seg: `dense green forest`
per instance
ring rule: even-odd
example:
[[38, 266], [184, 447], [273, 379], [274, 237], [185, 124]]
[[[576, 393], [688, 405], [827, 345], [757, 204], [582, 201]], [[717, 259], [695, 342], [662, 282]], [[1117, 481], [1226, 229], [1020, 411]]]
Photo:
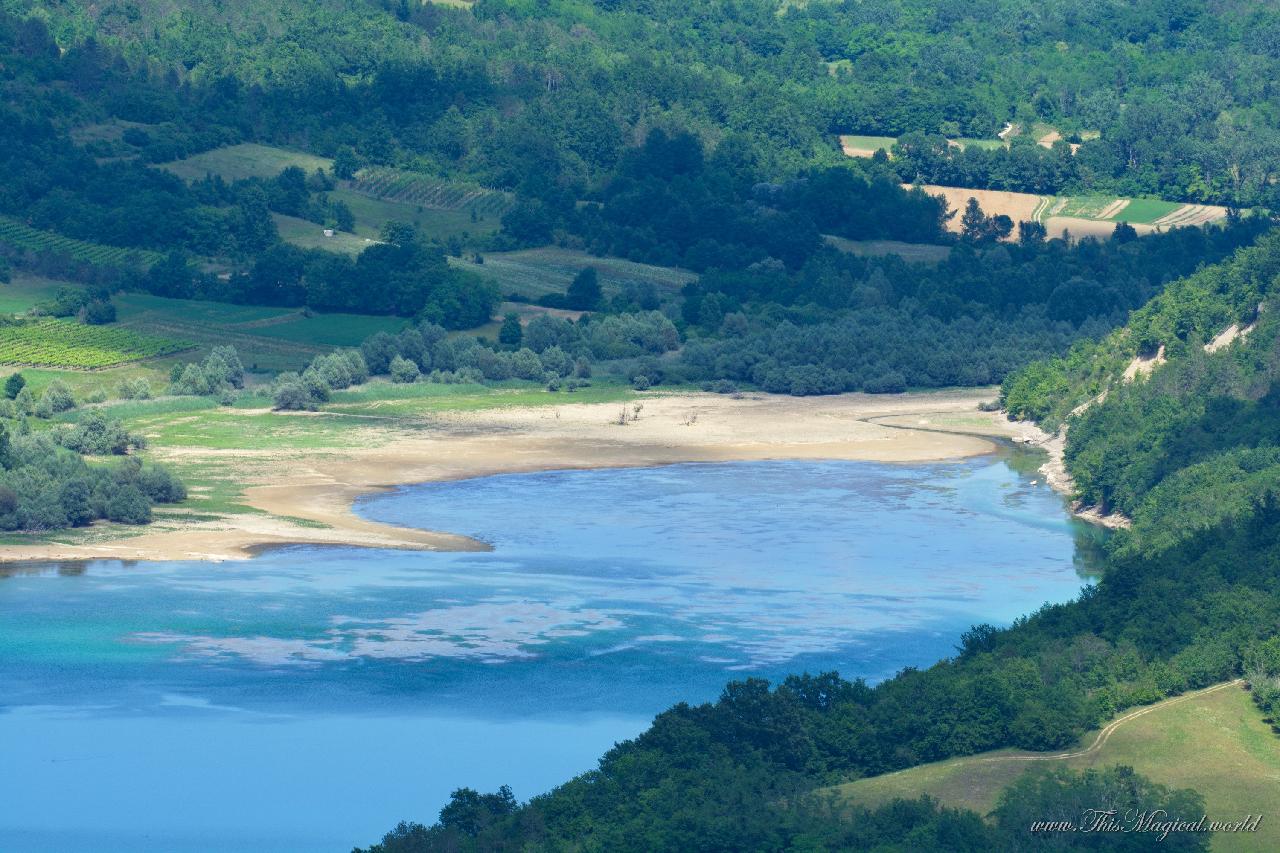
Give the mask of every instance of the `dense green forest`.
[[[124, 118], [162, 126], [143, 146], [152, 161], [209, 147], [224, 134], [270, 138], [331, 155], [349, 147], [364, 162], [407, 164], [429, 172], [467, 172], [489, 185], [525, 188], [531, 196], [591, 185], [647, 129], [690, 130], [709, 142], [760, 156], [779, 175], [806, 164], [836, 159], [836, 133], [992, 138], [1008, 122], [1049, 125], [1084, 143], [1074, 159], [1066, 148], [1044, 153], [1026, 133], [1008, 153], [958, 152], [950, 166], [912, 158], [911, 172], [964, 175], [976, 185], [1082, 189], [1249, 206], [1270, 203], [1280, 156], [1273, 88], [1279, 62], [1276, 10], [1255, 4], [1175, 0], [1145, 3], [1008, 0], [778, 3], [767, 0], [691, 4], [664, 0], [480, 0], [464, 10], [447, 5], [335, 0], [307, 3], [175, 3], [156, 0], [94, 4], [6, 0], [3, 9], [41, 17], [62, 47], [98, 42], [115, 47], [152, 78], [209, 92], [197, 122], [185, 121], [180, 96], [148, 97], [112, 90], [108, 107]], [[79, 80], [96, 86], [105, 83], [82, 46]]]

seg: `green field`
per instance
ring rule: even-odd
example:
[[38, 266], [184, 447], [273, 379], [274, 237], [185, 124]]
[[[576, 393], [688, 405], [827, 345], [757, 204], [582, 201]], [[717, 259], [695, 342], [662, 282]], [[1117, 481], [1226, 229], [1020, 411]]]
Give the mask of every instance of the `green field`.
[[[1017, 760], [1035, 754], [1008, 750], [949, 760], [841, 785], [832, 789], [851, 802], [872, 806], [900, 797], [913, 798], [927, 793], [946, 805], [969, 808], [986, 815], [996, 804], [1000, 791], [1032, 767], [1051, 763], [1079, 770], [1126, 764], [1157, 782], [1175, 788], [1192, 787], [1204, 796], [1210, 819], [1235, 819], [1249, 813], [1267, 812], [1280, 791], [1280, 739], [1267, 725], [1246, 691], [1234, 686], [1210, 693], [1177, 698], [1149, 707], [1148, 712], [1119, 725], [1100, 748], [1085, 755], [1050, 762]], [[1280, 821], [1263, 819], [1259, 833], [1251, 835], [1217, 834], [1211, 843], [1215, 851], [1280, 850]], [[1093, 744], [1097, 732], [1085, 736], [1083, 744]]]
[[255, 371], [299, 370], [316, 355], [338, 346], [354, 346], [370, 334], [382, 330], [396, 331], [405, 324], [401, 318], [347, 314], [308, 314], [300, 309], [234, 305], [194, 300], [179, 300], [138, 293], [127, 293], [116, 296], [120, 326], [127, 328], [155, 331], [192, 341], [204, 351], [221, 344], [235, 345], [246, 366]]
[[145, 250], [117, 247], [70, 238], [54, 232], [33, 228], [18, 220], [7, 216], [0, 216], [0, 245], [7, 245], [19, 249], [37, 252], [49, 252], [99, 266], [146, 267], [159, 260], [161, 254]]
[[266, 324], [253, 328], [253, 334], [271, 339], [309, 345], [320, 345], [326, 347], [356, 347], [367, 338], [380, 331], [397, 332], [405, 326], [408, 321], [401, 317], [332, 313], [328, 314], [310, 313], [293, 313], [288, 322]]
[[374, 244], [376, 237], [337, 231], [331, 236], [324, 236], [324, 226], [310, 221], [273, 212], [272, 217], [276, 224], [280, 238], [284, 241], [304, 249], [322, 249], [328, 251], [357, 255], [369, 246]]
[[192, 347], [191, 341], [162, 337], [116, 326], [90, 326], [70, 320], [45, 319], [0, 327], [0, 365], [29, 365], [87, 369], [109, 367], [128, 362], [179, 352]]
[[1007, 147], [1008, 143], [1006, 141], [998, 139], [962, 138], [957, 138], [950, 141], [959, 145], [963, 148], [979, 148], [989, 150], [995, 150], [1001, 148]]
[[218, 175], [228, 182], [253, 177], [267, 178], [274, 177], [289, 166], [299, 166], [309, 174], [317, 169], [328, 171], [332, 166], [331, 159], [275, 147], [251, 143], [245, 143], [207, 151], [182, 160], [168, 162], [157, 166], [187, 181], [200, 180], [210, 174]]
[[0, 314], [14, 314], [23, 313], [40, 304], [52, 300], [58, 290], [66, 288], [80, 290], [82, 286], [18, 272], [13, 274], [12, 281], [6, 284], [0, 284]]
[[908, 262], [919, 263], [936, 263], [947, 258], [950, 253], [950, 247], [940, 245], [911, 243], [889, 240], [856, 241], [833, 235], [822, 235], [825, 241], [842, 252], [867, 257], [877, 257], [889, 255], [898, 255]]
[[469, 209], [440, 209], [405, 201], [378, 198], [347, 188], [338, 188], [329, 194], [333, 200], [341, 200], [351, 208], [356, 220], [356, 234], [377, 239], [383, 223], [394, 220], [412, 224], [425, 236], [443, 241], [454, 237], [475, 236], [495, 232], [500, 225], [500, 213], [478, 213], [474, 223]]
[[280, 214], [272, 214], [282, 240], [306, 249], [318, 249], [356, 255], [379, 239], [383, 224], [389, 221], [405, 222], [414, 226], [424, 237], [442, 242], [457, 238], [467, 242], [470, 238], [494, 233], [501, 224], [496, 216], [478, 217], [474, 223], [469, 212], [456, 210], [437, 210], [394, 201], [370, 197], [348, 189], [335, 189], [329, 193], [330, 199], [346, 203], [355, 217], [355, 233], [336, 232], [331, 238], [324, 235], [324, 225]]
[[497, 282], [504, 296], [514, 294], [530, 299], [549, 293], [565, 293], [576, 274], [587, 267], [596, 267], [605, 295], [617, 293], [629, 283], [651, 283], [660, 290], [674, 291], [696, 278], [695, 274], [686, 270], [642, 264], [615, 258], [593, 256], [584, 252], [556, 247], [542, 248], [484, 255], [484, 264], [477, 264], [468, 259], [449, 258], [451, 264], [473, 271]]
[[1117, 214], [1109, 218], [1116, 221], [1123, 221], [1133, 223], [1150, 224], [1184, 206], [1179, 203], [1153, 199], [1133, 199]]
[[1101, 214], [1118, 199], [1113, 196], [1083, 196], [1079, 197], [1059, 197], [1048, 207], [1053, 216], [1061, 216], [1088, 219], [1099, 219]]
[[888, 152], [897, 141], [896, 137], [862, 135], [841, 135], [839, 138], [842, 146], [857, 149], [874, 151], [882, 149]]

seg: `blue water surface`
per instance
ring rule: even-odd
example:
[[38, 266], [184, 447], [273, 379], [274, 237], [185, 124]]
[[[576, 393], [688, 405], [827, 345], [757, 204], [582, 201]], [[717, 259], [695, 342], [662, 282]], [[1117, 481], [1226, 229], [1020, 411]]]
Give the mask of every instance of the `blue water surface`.
[[1046, 602], [1071, 599], [1084, 582], [1076, 546], [1079, 530], [1055, 494], [1018, 473], [1008, 457], [992, 456], [961, 463], [912, 466], [841, 462], [760, 462], [509, 475], [407, 488], [365, 499], [358, 511], [376, 520], [472, 535], [494, 545], [491, 553], [449, 554], [305, 547], [272, 550], [244, 563], [92, 563], [17, 567], [0, 580], [0, 850], [341, 851], [372, 842], [401, 818], [430, 822], [453, 788], [510, 785], [522, 800], [591, 767], [612, 744], [642, 732], [655, 713], [677, 701], [712, 701], [728, 679], [830, 670], [878, 681], [905, 666], [924, 666], [952, 653], [961, 631], [976, 622], [1006, 623]]

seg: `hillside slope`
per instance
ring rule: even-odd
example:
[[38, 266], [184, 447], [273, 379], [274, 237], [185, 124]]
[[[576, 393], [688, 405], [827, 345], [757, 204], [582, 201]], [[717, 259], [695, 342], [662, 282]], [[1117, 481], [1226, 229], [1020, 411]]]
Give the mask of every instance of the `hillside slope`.
[[[1106, 727], [1083, 738], [1084, 748], [1053, 756], [1009, 750], [963, 757], [851, 782], [831, 789], [854, 805], [872, 808], [894, 801], [929, 795], [945, 805], [989, 814], [996, 807], [1002, 791], [1027, 771], [1061, 765], [1079, 771], [1124, 764], [1164, 785], [1193, 788], [1203, 794], [1209, 814], [1224, 819], [1242, 818], [1245, 811], [1265, 812], [1280, 781], [1280, 746], [1245, 692], [1233, 681], [1127, 712]], [[1280, 846], [1280, 825], [1263, 821], [1257, 833], [1218, 833], [1211, 844], [1215, 851], [1274, 849]], [[1187, 748], [1192, 743], [1205, 760], [1187, 761]]]
[[1117, 552], [1155, 555], [1209, 529], [1250, 519], [1280, 491], [1280, 321], [1271, 307], [1280, 266], [1280, 235], [1271, 234], [1225, 261], [1173, 283], [1102, 342], [1078, 344], [1067, 357], [1035, 363], [1006, 380], [1001, 402], [1010, 416], [1034, 420], [1047, 430], [1068, 429], [1064, 460], [1081, 502], [1104, 513], [1119, 512], [1133, 519], [1133, 529], [1116, 540]]

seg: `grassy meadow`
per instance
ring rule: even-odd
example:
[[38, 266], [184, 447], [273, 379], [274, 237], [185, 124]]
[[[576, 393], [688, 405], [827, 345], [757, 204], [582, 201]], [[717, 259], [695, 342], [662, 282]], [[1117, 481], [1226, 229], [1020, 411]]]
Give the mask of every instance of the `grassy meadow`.
[[332, 160], [314, 155], [261, 144], [245, 143], [204, 152], [185, 159], [172, 161], [157, 166], [187, 181], [200, 180], [209, 174], [219, 175], [228, 182], [254, 177], [265, 178], [274, 177], [287, 167], [298, 166], [309, 174], [317, 169], [328, 171], [332, 166]]
[[[1000, 760], [1032, 754], [1007, 750], [948, 760], [830, 788], [847, 801], [869, 806], [927, 794], [949, 806], [968, 808], [985, 815], [995, 808], [1000, 792], [1024, 773], [1044, 764], [1064, 765], [1078, 771], [1124, 764], [1168, 787], [1191, 787], [1203, 794], [1210, 819], [1232, 820], [1268, 809], [1280, 788], [1280, 752], [1274, 734], [1244, 688], [1233, 686], [1215, 692], [1161, 702], [1142, 715], [1120, 725], [1097, 751], [1059, 761]], [[1259, 833], [1247, 835], [1218, 834], [1213, 837], [1213, 851], [1280, 850], [1280, 821], [1263, 819]], [[1092, 744], [1099, 733], [1088, 733], [1081, 744]]]
[[488, 277], [496, 282], [504, 295], [516, 295], [530, 299], [549, 293], [565, 293], [573, 279], [580, 271], [588, 267], [596, 267], [605, 296], [615, 295], [629, 284], [650, 283], [660, 290], [675, 291], [696, 278], [694, 273], [682, 269], [656, 266], [609, 257], [597, 257], [584, 252], [556, 247], [540, 248], [488, 254], [483, 255], [483, 263], [477, 263], [471, 258], [450, 258], [450, 263]]

